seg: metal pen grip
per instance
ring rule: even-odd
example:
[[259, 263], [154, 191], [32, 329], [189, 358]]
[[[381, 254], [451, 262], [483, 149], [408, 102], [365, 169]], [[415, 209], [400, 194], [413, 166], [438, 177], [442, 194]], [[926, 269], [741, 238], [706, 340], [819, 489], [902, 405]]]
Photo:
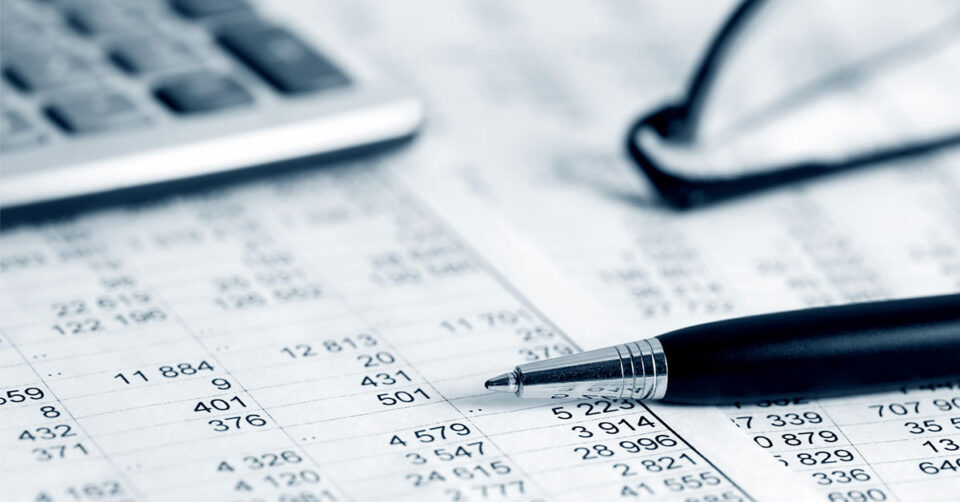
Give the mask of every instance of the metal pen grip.
[[531, 398], [597, 398], [618, 399], [622, 398], [659, 399], [665, 395], [667, 384], [667, 364], [662, 345], [656, 338], [652, 338], [563, 357], [520, 365], [514, 370], [518, 384], [517, 396]]
[[665, 395], [667, 384], [667, 369], [666, 360], [662, 345], [656, 338], [651, 338], [620, 345], [613, 347], [620, 353], [620, 362], [623, 369], [623, 387], [629, 394], [625, 392], [619, 397], [628, 397], [638, 399], [662, 399]]

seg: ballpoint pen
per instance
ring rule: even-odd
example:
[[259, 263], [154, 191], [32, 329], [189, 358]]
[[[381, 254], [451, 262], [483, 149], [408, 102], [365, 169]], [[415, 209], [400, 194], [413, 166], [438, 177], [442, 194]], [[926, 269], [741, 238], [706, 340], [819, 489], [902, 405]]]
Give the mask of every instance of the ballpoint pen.
[[748, 398], [795, 395], [836, 395], [883, 389], [898, 385], [960, 376], [960, 294], [814, 308], [739, 318], [692, 326], [646, 339], [582, 353], [520, 365], [512, 371], [487, 380], [485, 388], [528, 398], [621, 398], [654, 399], [692, 403], [722, 403]]

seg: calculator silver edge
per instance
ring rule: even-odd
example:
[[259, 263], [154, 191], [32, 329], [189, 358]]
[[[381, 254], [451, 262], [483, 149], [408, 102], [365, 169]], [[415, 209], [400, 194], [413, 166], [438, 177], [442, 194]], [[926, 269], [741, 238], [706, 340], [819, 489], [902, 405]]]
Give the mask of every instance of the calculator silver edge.
[[[406, 96], [384, 97], [361, 93], [350, 102], [370, 102], [367, 106], [347, 109], [340, 113], [318, 111], [316, 117], [278, 125], [260, 123], [258, 127], [249, 127], [242, 114], [225, 113], [206, 121], [197, 120], [196, 127], [161, 132], [176, 139], [166, 141], [155, 132], [145, 128], [142, 132], [106, 135], [103, 141], [83, 140], [88, 144], [74, 146], [67, 142], [33, 151], [3, 153], [2, 160], [5, 174], [0, 182], [0, 205], [4, 208], [212, 173], [326, 152], [407, 136], [414, 133], [422, 122], [423, 112], [420, 101]], [[201, 138], [183, 144], [178, 140], [194, 132]], [[302, 111], [325, 108], [313, 105], [303, 107]], [[266, 115], [281, 114], [284, 110], [271, 110]]]

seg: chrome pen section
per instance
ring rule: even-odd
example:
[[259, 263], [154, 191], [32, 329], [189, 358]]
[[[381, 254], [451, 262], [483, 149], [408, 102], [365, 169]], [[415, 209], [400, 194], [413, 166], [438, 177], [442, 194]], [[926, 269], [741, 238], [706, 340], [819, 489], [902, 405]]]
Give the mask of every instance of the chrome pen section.
[[522, 398], [611, 398], [662, 399], [667, 389], [667, 361], [661, 344], [655, 337], [563, 357], [533, 362], [517, 366], [513, 371], [489, 379], [485, 385], [488, 390], [513, 393]]

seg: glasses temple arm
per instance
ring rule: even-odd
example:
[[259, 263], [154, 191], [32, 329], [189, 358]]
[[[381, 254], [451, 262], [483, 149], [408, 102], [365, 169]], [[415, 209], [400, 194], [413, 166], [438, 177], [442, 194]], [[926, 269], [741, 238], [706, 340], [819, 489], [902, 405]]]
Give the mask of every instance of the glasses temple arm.
[[722, 27], [713, 38], [688, 87], [683, 102], [683, 119], [672, 123], [669, 131], [664, 131], [668, 137], [674, 140], [693, 140], [696, 133], [709, 92], [719, 70], [735, 42], [743, 31], [749, 20], [767, 0], [743, 0], [727, 19]]

